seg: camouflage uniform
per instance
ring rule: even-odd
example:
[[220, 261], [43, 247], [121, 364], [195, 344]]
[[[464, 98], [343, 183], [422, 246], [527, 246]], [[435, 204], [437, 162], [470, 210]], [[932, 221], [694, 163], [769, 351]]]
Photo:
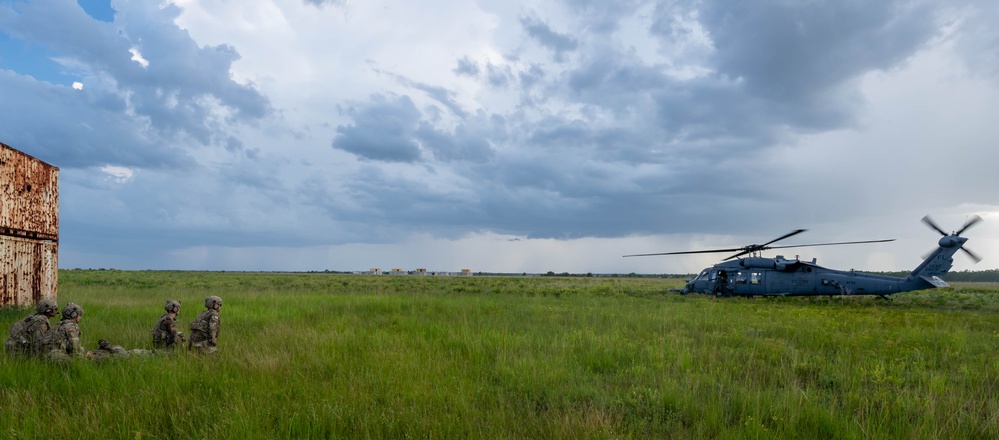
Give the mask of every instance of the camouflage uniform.
[[190, 327], [191, 331], [188, 346], [189, 350], [195, 349], [202, 353], [211, 354], [217, 352], [217, 338], [221, 324], [221, 320], [219, 314], [219, 310], [222, 304], [221, 298], [215, 296], [211, 296], [205, 299], [206, 310], [200, 313], [192, 323]]
[[107, 340], [101, 339], [98, 341], [99, 348], [92, 352], [92, 358], [98, 362], [106, 360], [112, 357], [117, 357], [125, 355], [127, 352], [122, 346], [110, 344]]
[[49, 318], [54, 315], [54, 311], [58, 309], [57, 303], [50, 299], [40, 300], [36, 305], [36, 312], [11, 326], [9, 339], [5, 343], [5, 350], [12, 355], [20, 355], [37, 356], [42, 354], [45, 335], [51, 328]]
[[102, 362], [114, 358], [119, 358], [135, 356], [149, 355], [153, 353], [151, 350], [135, 349], [127, 350], [123, 347], [119, 345], [113, 345], [105, 339], [100, 339], [98, 343], [99, 348], [93, 351], [91, 356], [95, 362]]
[[164, 308], [168, 313], [162, 315], [157, 322], [152, 331], [153, 344], [155, 348], [162, 349], [173, 349], [179, 343], [185, 341], [183, 333], [177, 330], [177, 321], [175, 315], [180, 311], [180, 303], [173, 300], [169, 300]]
[[77, 323], [78, 319], [83, 313], [83, 309], [72, 303], [68, 303], [62, 310], [62, 319], [57, 327], [51, 329], [47, 332], [45, 337], [44, 354], [48, 359], [58, 361], [68, 361], [75, 357], [80, 357], [85, 356], [87, 352], [82, 345], [81, 340], [82, 333]]

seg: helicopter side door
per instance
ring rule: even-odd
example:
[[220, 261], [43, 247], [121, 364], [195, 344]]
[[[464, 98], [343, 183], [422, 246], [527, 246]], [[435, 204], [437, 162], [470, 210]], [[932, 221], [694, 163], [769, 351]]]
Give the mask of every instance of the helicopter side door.
[[766, 270], [754, 269], [736, 272], [732, 291], [736, 295], [762, 295], [766, 294]]

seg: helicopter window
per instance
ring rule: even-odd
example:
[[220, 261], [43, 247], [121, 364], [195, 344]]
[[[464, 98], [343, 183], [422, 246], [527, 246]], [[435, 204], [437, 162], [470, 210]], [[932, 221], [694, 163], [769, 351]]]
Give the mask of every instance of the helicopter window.
[[712, 271], [709, 273], [708, 280], [711, 281], [715, 281], [717, 277], [718, 273], [714, 271]]
[[746, 274], [742, 272], [738, 272], [735, 279], [736, 284], [746, 284], [747, 282], [747, 278]]
[[697, 280], [703, 280], [708, 277], [707, 276], [709, 271], [706, 269], [705, 269], [694, 279]]
[[752, 272], [750, 275], [750, 284], [760, 284], [762, 276], [762, 273], [756, 272]]

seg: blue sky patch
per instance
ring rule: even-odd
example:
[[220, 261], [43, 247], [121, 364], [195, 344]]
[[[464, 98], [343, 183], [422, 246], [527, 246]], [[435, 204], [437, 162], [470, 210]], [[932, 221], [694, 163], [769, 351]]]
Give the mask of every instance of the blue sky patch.
[[58, 54], [48, 50], [37, 44], [28, 43], [0, 32], [0, 68], [13, 71], [22, 75], [27, 75], [41, 81], [70, 86], [75, 79], [64, 74], [65, 68], [53, 60]]
[[97, 20], [112, 23], [114, 18], [115, 11], [111, 6], [109, 0], [78, 0], [78, 3], [85, 12], [93, 18]]

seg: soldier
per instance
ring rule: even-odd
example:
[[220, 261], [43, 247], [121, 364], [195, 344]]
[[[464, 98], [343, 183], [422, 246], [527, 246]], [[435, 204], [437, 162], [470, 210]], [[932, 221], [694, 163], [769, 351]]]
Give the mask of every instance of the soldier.
[[90, 356], [90, 352], [85, 350], [80, 339], [82, 334], [78, 325], [84, 312], [81, 307], [73, 303], [67, 303], [62, 310], [62, 319], [56, 327], [51, 329], [46, 333], [44, 346], [45, 356], [51, 360], [60, 361], [68, 361], [75, 357]]
[[134, 349], [128, 350], [119, 345], [115, 345], [104, 339], [100, 339], [98, 342], [99, 348], [93, 351], [91, 356], [95, 362], [102, 362], [114, 358], [120, 358], [136, 356], [144, 356], [153, 354], [152, 350], [138, 349]]
[[5, 348], [11, 355], [20, 355], [37, 356], [41, 355], [45, 335], [51, 328], [49, 320], [57, 314], [58, 306], [54, 299], [43, 299], [36, 304], [36, 313], [14, 323], [10, 330], [10, 337], [5, 344]]
[[180, 301], [168, 300], [164, 308], [167, 313], [161, 316], [152, 331], [153, 342], [154, 348], [173, 350], [177, 344], [185, 341], [183, 334], [177, 330], [176, 322], [176, 318], [179, 313], [181, 305]]
[[207, 310], [200, 313], [190, 325], [191, 330], [188, 348], [189, 350], [196, 349], [201, 353], [214, 354], [217, 350], [217, 338], [221, 324], [219, 313], [222, 303], [222, 299], [217, 296], [210, 296], [205, 299], [205, 306]]
[[108, 359], [112, 357], [124, 356], [126, 354], [126, 350], [121, 345], [113, 345], [105, 339], [99, 339], [98, 344], [99, 348], [92, 352], [92, 357], [95, 361], [100, 362]]

